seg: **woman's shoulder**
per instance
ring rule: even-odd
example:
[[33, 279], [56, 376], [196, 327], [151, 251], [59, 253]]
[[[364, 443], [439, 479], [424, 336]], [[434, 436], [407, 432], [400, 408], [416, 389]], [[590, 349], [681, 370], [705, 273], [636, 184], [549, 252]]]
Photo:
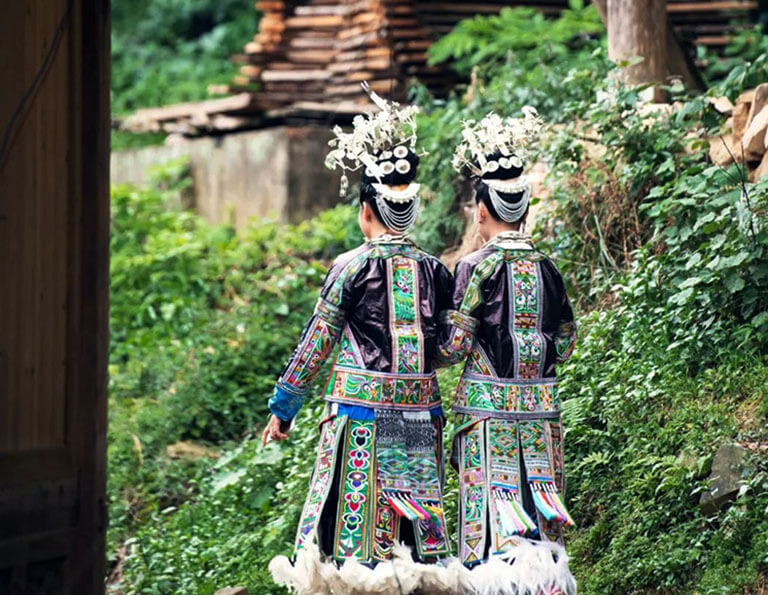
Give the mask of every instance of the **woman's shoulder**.
[[470, 253], [457, 260], [456, 271], [463, 269], [475, 269], [481, 264], [499, 261], [502, 259], [501, 253], [491, 247], [483, 247]]
[[332, 268], [343, 268], [355, 260], [366, 256], [371, 251], [371, 246], [365, 243], [353, 249], [338, 255], [334, 260], [332, 264]]

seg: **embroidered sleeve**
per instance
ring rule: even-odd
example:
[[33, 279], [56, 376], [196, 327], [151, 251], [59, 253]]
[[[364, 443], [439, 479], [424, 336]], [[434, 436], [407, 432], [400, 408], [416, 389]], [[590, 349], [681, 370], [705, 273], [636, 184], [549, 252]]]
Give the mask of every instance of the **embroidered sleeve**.
[[570, 321], [562, 322], [559, 324], [557, 336], [555, 340], [555, 346], [557, 354], [557, 363], [563, 363], [568, 359], [572, 353], [574, 348], [577, 333], [576, 332], [576, 323], [572, 320]]
[[442, 339], [439, 346], [436, 361], [438, 365], [449, 365], [457, 363], [465, 359], [468, 355], [473, 345], [479, 320], [455, 310], [448, 310], [441, 313], [440, 322], [442, 330], [441, 335]]
[[560, 316], [557, 335], [555, 339], [555, 346], [558, 363], [563, 363], [569, 358], [573, 351], [577, 335], [573, 312], [564, 285], [561, 281], [562, 287], [562, 292]]
[[495, 267], [496, 262], [495, 258], [488, 258], [475, 267], [470, 263], [463, 261], [457, 262], [453, 294], [453, 308], [442, 312], [440, 318], [440, 338], [436, 360], [438, 366], [455, 364], [465, 359], [471, 350], [479, 323], [476, 313], [480, 310], [481, 302], [480, 284], [488, 277]]
[[353, 274], [361, 269], [367, 259], [362, 255], [343, 266], [334, 265], [329, 272], [313, 315], [305, 328], [300, 341], [279, 379], [274, 393], [269, 402], [269, 409], [279, 418], [287, 421], [293, 418], [302, 406], [306, 395], [312, 382], [332, 352], [343, 330], [348, 298], [345, 291], [345, 282]]

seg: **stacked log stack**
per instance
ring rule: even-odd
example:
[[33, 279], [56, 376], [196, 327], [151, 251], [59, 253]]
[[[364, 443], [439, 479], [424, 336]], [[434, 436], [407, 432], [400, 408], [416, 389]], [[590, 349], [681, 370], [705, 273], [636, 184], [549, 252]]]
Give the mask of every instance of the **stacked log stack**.
[[344, 102], [363, 103], [367, 101], [360, 93], [360, 82], [367, 80], [375, 91], [386, 96], [402, 98], [408, 77], [418, 77], [434, 91], [442, 92], [451, 81], [442, 68], [426, 65], [426, 52], [431, 40], [431, 32], [421, 25], [412, 2], [401, 0], [310, 0], [301, 4], [262, 0], [255, 4], [263, 13], [258, 34], [234, 60], [242, 64], [239, 75], [230, 86], [230, 92], [250, 91], [259, 107], [268, 110], [298, 102], [325, 104]]
[[743, 92], [733, 104], [725, 97], [712, 99], [711, 102], [717, 111], [730, 116], [725, 126], [730, 130], [721, 136], [710, 139], [710, 156], [713, 162], [725, 166], [735, 163], [743, 163], [747, 166], [749, 181], [755, 181], [768, 175], [768, 84], [761, 84], [756, 89]]
[[[445, 96], [458, 80], [449, 65], [429, 66], [426, 52], [433, 41], [449, 31], [462, 19], [497, 14], [504, 8], [524, 6], [554, 17], [569, 6], [569, 0], [527, 0], [519, 2], [504, 0], [485, 0], [481, 2], [425, 0], [257, 0], [256, 7], [262, 14], [257, 34], [233, 60], [240, 65], [239, 73], [230, 85], [211, 85], [211, 93], [233, 96], [191, 104], [183, 104], [141, 110], [115, 125], [134, 132], [159, 131], [189, 136], [226, 132], [269, 125], [288, 120], [294, 123], [324, 121], [349, 122], [354, 115], [373, 109], [358, 84], [367, 79], [374, 91], [388, 98], [403, 101], [408, 82], [417, 78], [436, 96]], [[667, 7], [669, 21], [677, 36], [698, 45], [721, 48], [739, 28], [746, 26], [758, 3], [754, 0], [669, 0]], [[735, 131], [750, 115], [751, 101], [744, 99], [732, 107]]]
[[[498, 14], [503, 7], [526, 6], [553, 17], [569, 6], [568, 0], [528, 0], [519, 3], [496, 0], [473, 2], [426, 0], [306, 0], [300, 1], [258, 0], [255, 7], [263, 13], [257, 35], [234, 60], [241, 64], [240, 73], [227, 90], [232, 93], [251, 92], [257, 104], [265, 111], [298, 103], [316, 104], [318, 110], [340, 104], [364, 104], [367, 100], [359, 92], [359, 81], [368, 80], [374, 90], [394, 99], [403, 99], [408, 79], [417, 78], [435, 94], [442, 95], [456, 83], [449, 67], [427, 65], [427, 50], [432, 41], [450, 31], [460, 20], [480, 14]], [[669, 19], [678, 35], [697, 44], [720, 47], [727, 42], [731, 33], [748, 21], [748, 14], [758, 6], [754, 0], [714, 1], [671, 0], [667, 7]]]

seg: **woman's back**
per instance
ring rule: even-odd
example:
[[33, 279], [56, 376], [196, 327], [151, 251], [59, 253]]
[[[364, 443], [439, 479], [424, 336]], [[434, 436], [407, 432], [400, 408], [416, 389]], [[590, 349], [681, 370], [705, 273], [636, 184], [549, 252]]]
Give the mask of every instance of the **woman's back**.
[[574, 332], [573, 315], [560, 273], [550, 260], [526, 243], [510, 240], [492, 243], [460, 260], [456, 268], [454, 307], [462, 314], [473, 317], [478, 321], [474, 345], [469, 355], [468, 370], [475, 373], [502, 378], [554, 378], [556, 363], [566, 358], [573, 344]]

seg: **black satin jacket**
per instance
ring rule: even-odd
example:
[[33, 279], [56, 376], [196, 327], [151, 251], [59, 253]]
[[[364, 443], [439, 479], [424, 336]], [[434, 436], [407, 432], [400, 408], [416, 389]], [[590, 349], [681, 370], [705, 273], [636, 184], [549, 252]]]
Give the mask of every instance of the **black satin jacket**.
[[456, 266], [452, 310], [444, 317], [440, 343], [440, 358], [443, 363], [456, 363], [468, 356], [467, 371], [500, 378], [555, 378], [556, 364], [567, 359], [573, 349], [576, 333], [573, 313], [561, 275], [553, 262], [537, 251], [525, 240], [497, 240], [461, 259]]
[[291, 394], [298, 398], [296, 403], [281, 409], [281, 402], [276, 402], [273, 411], [281, 410], [284, 419], [295, 413], [305, 392], [338, 341], [341, 345], [335, 364], [373, 371], [400, 374], [421, 374], [433, 372], [437, 345], [440, 313], [451, 307], [452, 277], [447, 268], [436, 258], [422, 251], [405, 239], [384, 237], [365, 244], [338, 257], [329, 270], [314, 314], [305, 329], [300, 342], [281, 375], [274, 401], [288, 401]]

